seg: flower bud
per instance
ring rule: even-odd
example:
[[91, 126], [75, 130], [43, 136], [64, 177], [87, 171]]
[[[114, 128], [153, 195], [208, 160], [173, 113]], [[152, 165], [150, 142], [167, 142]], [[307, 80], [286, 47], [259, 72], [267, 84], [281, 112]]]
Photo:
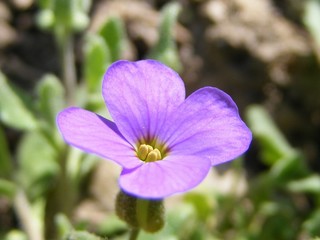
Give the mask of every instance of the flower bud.
[[122, 191], [120, 191], [117, 196], [116, 201], [116, 212], [120, 219], [126, 222], [130, 227], [134, 228], [141, 229], [147, 232], [157, 232], [163, 227], [164, 223], [164, 206], [162, 200], [157, 200], [143, 199], [132, 196], [127, 194]]

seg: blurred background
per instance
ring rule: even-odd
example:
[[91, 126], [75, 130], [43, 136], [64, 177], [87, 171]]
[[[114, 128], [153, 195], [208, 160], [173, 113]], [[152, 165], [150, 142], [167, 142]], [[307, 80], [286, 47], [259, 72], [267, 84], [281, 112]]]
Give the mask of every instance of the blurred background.
[[316, 239], [320, 234], [320, 0], [184, 0], [172, 2], [156, 0], [0, 0], [0, 239], [11, 240], [78, 239], [128, 239], [128, 227], [116, 217], [114, 210], [114, 202], [118, 189], [117, 179], [121, 169], [114, 164], [66, 146], [56, 128], [55, 119], [57, 112], [70, 105], [82, 107], [109, 117], [101, 95], [101, 80], [104, 72], [111, 63], [119, 59], [136, 60], [150, 58], [158, 59], [177, 71], [185, 82], [188, 94], [203, 86], [215, 86], [227, 92], [237, 103], [241, 116], [253, 132], [254, 139], [247, 153], [231, 163], [213, 168], [204, 182], [194, 190], [166, 199], [166, 224], [163, 230], [155, 234], [140, 233], [139, 239], [210, 239], [256, 240], [273, 239]]

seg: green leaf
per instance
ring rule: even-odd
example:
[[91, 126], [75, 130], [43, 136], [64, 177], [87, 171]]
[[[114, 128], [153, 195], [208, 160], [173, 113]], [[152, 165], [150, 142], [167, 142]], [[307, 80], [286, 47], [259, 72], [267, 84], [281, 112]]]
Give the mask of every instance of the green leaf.
[[124, 232], [126, 231], [128, 227], [127, 226], [123, 221], [119, 219], [119, 217], [114, 214], [109, 216], [99, 225], [98, 231], [99, 235], [104, 236], [110, 236], [118, 234], [116, 233]]
[[9, 178], [11, 173], [12, 167], [11, 157], [10, 156], [5, 135], [0, 125], [0, 177]]
[[29, 130], [37, 128], [37, 123], [31, 111], [27, 107], [22, 99], [14, 89], [9, 85], [5, 76], [0, 72], [0, 121], [9, 126], [10, 127], [15, 128], [21, 130]]
[[178, 15], [182, 7], [177, 3], [170, 3], [166, 4], [162, 11], [162, 19], [159, 30], [159, 38], [157, 43], [150, 51], [148, 55], [149, 58], [153, 58], [158, 60], [169, 66], [178, 72], [182, 71], [182, 65], [179, 56], [177, 47], [172, 35], [173, 28], [176, 23]]
[[94, 169], [101, 160], [101, 159], [94, 155], [90, 154], [85, 154], [81, 162], [80, 168], [78, 174], [78, 178], [81, 180], [88, 176]]
[[38, 106], [40, 110], [46, 121], [52, 125], [52, 126], [56, 126], [55, 120], [58, 112], [61, 111], [64, 106], [64, 89], [61, 83], [60, 82], [54, 75], [48, 74], [43, 77], [40, 81], [37, 86], [37, 90], [39, 98], [38, 101]]
[[208, 196], [203, 194], [197, 193], [189, 193], [184, 196], [185, 201], [193, 205], [200, 220], [206, 220], [212, 213], [213, 208], [212, 205], [209, 200]]
[[55, 23], [55, 19], [54, 12], [51, 10], [53, 9], [46, 9], [39, 11], [37, 15], [36, 16], [36, 22], [39, 27], [44, 30], [51, 30], [53, 27]]
[[16, 192], [16, 187], [14, 183], [13, 182], [2, 179], [0, 179], [0, 196], [5, 196], [9, 198], [9, 199], [13, 199]]
[[[310, 236], [320, 236], [320, 211], [319, 209], [315, 211], [314, 211], [310, 217], [303, 223], [303, 230], [304, 228], [306, 232], [309, 233]], [[313, 238], [313, 240], [320, 240], [320, 238]]]
[[92, 2], [91, 0], [74, 0], [76, 1], [76, 5], [79, 10], [85, 13], [88, 13], [90, 9]]
[[249, 107], [246, 114], [246, 118], [249, 126], [254, 136], [258, 141], [261, 147], [261, 151], [262, 159], [265, 163], [271, 165], [283, 158], [285, 158], [288, 156], [295, 155], [295, 150], [289, 144], [283, 135], [277, 127], [273, 121], [271, 117], [262, 106], [254, 105]]
[[96, 236], [95, 235], [85, 231], [75, 231], [71, 232], [64, 237], [63, 240], [68, 240], [72, 239], [77, 240], [103, 240], [100, 237]]
[[99, 35], [103, 38], [110, 50], [111, 55], [110, 57], [112, 62], [113, 62], [120, 59], [122, 53], [125, 46], [125, 41], [126, 37], [124, 27], [124, 25], [121, 19], [116, 17], [111, 17], [113, 18], [109, 18], [101, 28], [99, 32]]
[[87, 14], [81, 10], [75, 10], [72, 16], [72, 25], [73, 29], [75, 32], [79, 32], [85, 29], [89, 24], [90, 20]]
[[309, 171], [302, 153], [291, 147], [283, 135], [277, 127], [270, 116], [262, 106], [254, 105], [248, 108], [246, 115], [248, 124], [252, 131], [254, 138], [258, 141], [262, 161], [271, 166], [270, 172], [267, 174], [271, 181], [280, 186], [293, 179], [303, 177], [307, 175]]
[[309, 31], [313, 37], [318, 46], [320, 47], [320, 1], [316, 0], [310, 0], [306, 1], [304, 14], [303, 19], [304, 23], [307, 27]]
[[101, 85], [100, 83], [100, 88], [98, 87], [96, 91], [97, 92], [92, 93], [87, 96], [87, 101], [85, 107], [85, 109], [89, 110], [96, 113], [100, 114], [102, 110], [102, 114], [105, 115], [106, 107], [105, 103], [102, 97], [101, 96]]
[[304, 177], [309, 174], [309, 170], [307, 166], [304, 158], [299, 152], [295, 152], [295, 153], [286, 156], [280, 159], [274, 164], [273, 164], [271, 169], [269, 173], [269, 175], [277, 185], [281, 185], [293, 179]]
[[89, 92], [96, 92], [101, 89], [101, 84], [104, 73], [107, 67], [111, 62], [110, 55], [110, 51], [107, 45], [102, 37], [98, 35], [91, 34], [86, 37], [84, 53], [85, 55], [85, 63], [84, 67], [85, 79]]
[[73, 29], [76, 31], [81, 31], [85, 29], [89, 24], [90, 20], [88, 15], [87, 13], [89, 12], [91, 5], [92, 0], [72, 0], [73, 2], [74, 8], [72, 18], [73, 16]]
[[68, 30], [72, 29], [73, 20], [73, 16], [72, 16], [75, 12], [75, 7], [74, 0], [54, 0], [53, 3], [53, 9], [55, 17], [55, 24], [57, 28], [61, 28], [68, 29]]
[[56, 176], [59, 170], [59, 167], [57, 161], [57, 154], [52, 146], [44, 136], [38, 132], [30, 132], [23, 137], [20, 144], [18, 148], [18, 162], [20, 167], [19, 170], [19, 179], [22, 185], [26, 190], [29, 197], [33, 199], [47, 191], [53, 180]]
[[53, 4], [54, 3], [52, 2], [56, 0], [38, 0], [37, 1], [38, 6], [42, 9], [52, 8]]
[[288, 183], [288, 186], [287, 186], [290, 191], [301, 193], [313, 193], [320, 194], [320, 176], [315, 174], [313, 175], [312, 175], [302, 179], [292, 181]]
[[55, 218], [55, 222], [57, 226], [58, 236], [59, 234], [59, 239], [61, 239], [65, 236], [72, 231], [73, 231], [73, 227], [71, 223], [67, 217], [63, 214], [59, 213]]
[[19, 230], [11, 230], [10, 232], [5, 235], [4, 240], [28, 240], [28, 239], [27, 235], [23, 232]]

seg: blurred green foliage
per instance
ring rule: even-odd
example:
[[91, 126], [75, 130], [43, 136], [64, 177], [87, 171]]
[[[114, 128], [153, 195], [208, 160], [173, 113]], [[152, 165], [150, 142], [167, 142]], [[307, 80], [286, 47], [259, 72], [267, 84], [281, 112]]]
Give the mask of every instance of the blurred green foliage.
[[1, 158], [0, 165], [0, 177], [3, 178], [9, 178], [12, 170], [12, 164], [10, 155], [7, 142], [6, 139], [6, 137], [1, 127], [0, 130], [0, 160]]
[[9, 84], [5, 76], [0, 72], [0, 118], [2, 122], [11, 127], [21, 130], [29, 130], [37, 128], [37, 123], [34, 115], [32, 114], [31, 109], [28, 108], [24, 102], [23, 96], [11, 86]]
[[320, 19], [320, 1], [318, 0], [307, 0], [305, 6], [303, 19], [305, 24], [312, 35], [314, 40], [320, 49], [320, 23], [319, 25]]
[[178, 15], [182, 7], [177, 3], [169, 3], [163, 7], [162, 12], [162, 19], [161, 23], [159, 27], [159, 36], [157, 44], [151, 49], [148, 55], [148, 58], [156, 59], [160, 61], [169, 66], [178, 72], [182, 72], [182, 65], [180, 60], [176, 43], [173, 37], [173, 30], [177, 20]]

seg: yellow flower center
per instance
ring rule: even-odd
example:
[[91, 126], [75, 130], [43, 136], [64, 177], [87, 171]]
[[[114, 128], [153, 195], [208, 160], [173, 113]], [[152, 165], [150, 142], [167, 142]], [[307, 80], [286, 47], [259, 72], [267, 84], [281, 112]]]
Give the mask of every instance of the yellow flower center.
[[140, 160], [147, 162], [152, 162], [163, 159], [162, 158], [161, 153], [158, 148], [154, 148], [150, 145], [145, 144], [141, 144], [138, 149], [137, 154]]

